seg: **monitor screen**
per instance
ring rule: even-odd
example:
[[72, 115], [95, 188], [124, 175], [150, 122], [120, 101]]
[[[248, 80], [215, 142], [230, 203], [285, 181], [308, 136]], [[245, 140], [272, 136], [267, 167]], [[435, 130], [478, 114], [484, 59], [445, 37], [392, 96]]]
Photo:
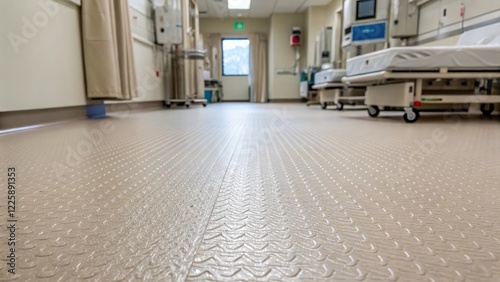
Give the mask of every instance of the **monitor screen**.
[[359, 0], [357, 3], [357, 7], [356, 20], [370, 19], [376, 17], [376, 0]]
[[352, 27], [352, 43], [362, 43], [371, 42], [369, 43], [378, 42], [382, 42], [386, 41], [386, 22], [376, 22], [378, 23], [373, 23], [356, 25]]

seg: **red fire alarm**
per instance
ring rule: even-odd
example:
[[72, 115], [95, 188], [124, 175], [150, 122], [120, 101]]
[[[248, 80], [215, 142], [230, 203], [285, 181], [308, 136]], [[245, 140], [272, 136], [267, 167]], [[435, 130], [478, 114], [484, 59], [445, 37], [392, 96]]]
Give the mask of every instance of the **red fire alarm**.
[[300, 46], [301, 44], [301, 31], [300, 27], [294, 27], [292, 31], [292, 33], [290, 41], [290, 45], [293, 46]]

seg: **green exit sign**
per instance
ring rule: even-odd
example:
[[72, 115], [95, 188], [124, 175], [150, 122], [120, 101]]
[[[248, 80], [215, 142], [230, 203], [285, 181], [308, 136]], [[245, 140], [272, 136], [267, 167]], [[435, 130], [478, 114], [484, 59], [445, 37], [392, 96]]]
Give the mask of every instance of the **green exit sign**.
[[238, 21], [234, 22], [234, 30], [237, 31], [244, 31], [245, 29], [245, 23], [241, 21]]

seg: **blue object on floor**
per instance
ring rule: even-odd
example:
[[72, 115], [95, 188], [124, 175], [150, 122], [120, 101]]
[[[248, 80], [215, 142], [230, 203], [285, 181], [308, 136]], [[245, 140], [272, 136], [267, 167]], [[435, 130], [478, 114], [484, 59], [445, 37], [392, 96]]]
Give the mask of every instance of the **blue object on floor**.
[[212, 103], [212, 90], [205, 90], [205, 99], [209, 102], [207, 103]]
[[96, 104], [94, 105], [87, 105], [86, 108], [87, 117], [90, 119], [99, 119], [106, 118], [106, 105], [104, 104]]

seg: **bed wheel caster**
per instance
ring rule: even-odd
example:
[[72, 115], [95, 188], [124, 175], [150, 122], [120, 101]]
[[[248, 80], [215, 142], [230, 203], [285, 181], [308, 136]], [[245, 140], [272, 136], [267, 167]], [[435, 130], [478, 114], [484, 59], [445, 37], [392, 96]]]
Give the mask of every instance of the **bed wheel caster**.
[[368, 109], [368, 115], [373, 118], [375, 118], [379, 116], [380, 112], [380, 110], [378, 106], [369, 106]]
[[186, 104], [185, 106], [186, 108], [190, 108], [190, 104]]
[[165, 104], [165, 107], [168, 109], [172, 108], [171, 107], [171, 105], [169, 104]]
[[420, 115], [418, 110], [414, 109], [405, 110], [404, 117], [405, 122], [410, 123], [414, 123], [419, 119]]
[[495, 104], [481, 104], [480, 109], [483, 115], [485, 116], [489, 116], [493, 113], [495, 108], [494, 105]]
[[207, 104], [203, 104], [203, 107], [207, 107]]
[[342, 103], [338, 103], [336, 106], [337, 110], [342, 111], [344, 108], [344, 104]]
[[325, 110], [327, 109], [328, 104], [327, 103], [323, 103], [322, 105], [322, 109]]

